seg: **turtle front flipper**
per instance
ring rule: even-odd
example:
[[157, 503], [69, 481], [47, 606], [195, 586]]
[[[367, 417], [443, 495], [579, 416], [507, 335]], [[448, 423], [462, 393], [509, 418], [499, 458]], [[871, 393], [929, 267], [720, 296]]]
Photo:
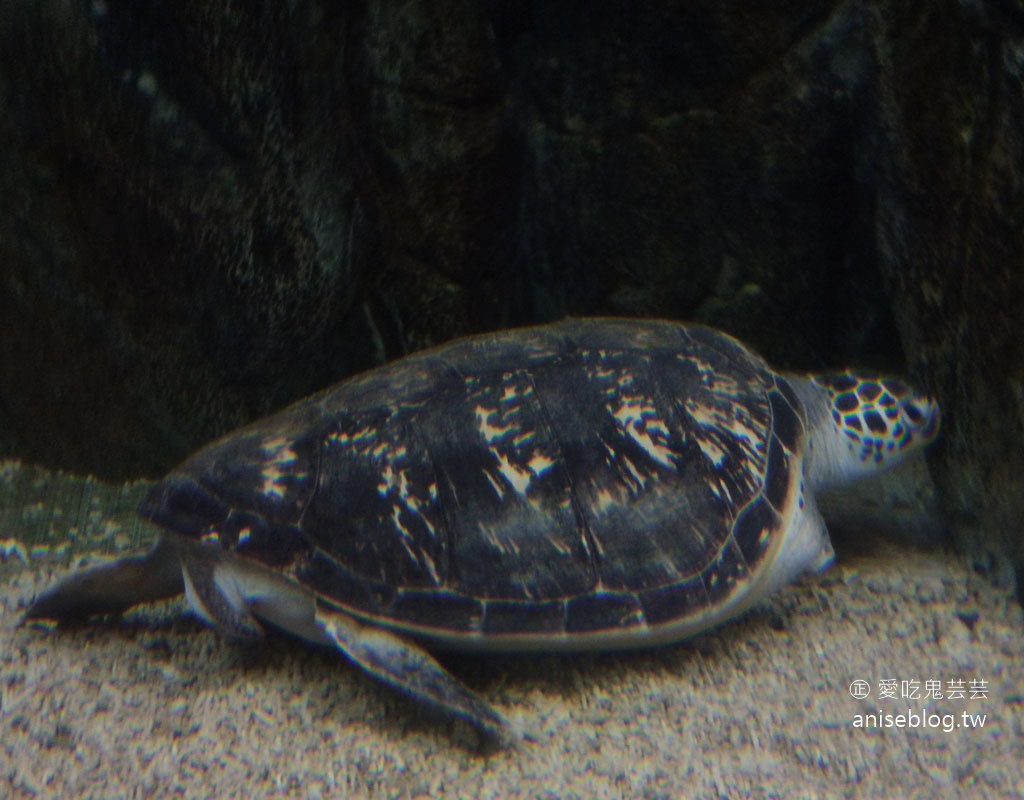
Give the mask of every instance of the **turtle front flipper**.
[[184, 590], [179, 550], [172, 541], [160, 536], [149, 553], [98, 565], [69, 575], [34, 600], [25, 616], [25, 620], [50, 619], [62, 622], [80, 621], [96, 615], [119, 614], [138, 604], [167, 599], [181, 594]]
[[400, 690], [448, 715], [465, 719], [489, 741], [504, 745], [513, 741], [507, 722], [481, 698], [461, 684], [431, 656], [417, 645], [387, 630], [362, 624], [348, 615], [332, 611], [318, 603], [316, 620], [329, 638], [348, 658], [374, 678]]

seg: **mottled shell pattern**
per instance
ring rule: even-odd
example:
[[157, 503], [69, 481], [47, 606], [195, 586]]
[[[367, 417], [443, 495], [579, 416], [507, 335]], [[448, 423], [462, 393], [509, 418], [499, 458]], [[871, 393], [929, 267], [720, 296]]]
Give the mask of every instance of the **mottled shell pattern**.
[[336, 386], [204, 448], [153, 489], [140, 511], [168, 529], [271, 566], [357, 618], [456, 646], [464, 638], [513, 641], [526, 647], [556, 649], [559, 640], [592, 637], [594, 645], [650, 639], [740, 600], [770, 567], [782, 537], [800, 512], [807, 418], [790, 384], [734, 339], [707, 328], [665, 322], [570, 320], [549, 326], [475, 337], [419, 353]]

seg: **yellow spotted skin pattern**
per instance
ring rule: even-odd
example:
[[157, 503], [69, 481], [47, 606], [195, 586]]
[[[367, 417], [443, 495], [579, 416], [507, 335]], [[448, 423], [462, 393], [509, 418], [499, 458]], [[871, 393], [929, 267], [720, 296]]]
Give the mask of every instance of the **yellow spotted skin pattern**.
[[939, 407], [934, 399], [914, 392], [907, 384], [898, 379], [862, 376], [852, 372], [813, 376], [814, 383], [828, 392], [832, 419], [844, 438], [847, 450], [861, 461], [882, 467], [888, 462], [902, 458], [907, 452], [936, 438], [940, 427]]

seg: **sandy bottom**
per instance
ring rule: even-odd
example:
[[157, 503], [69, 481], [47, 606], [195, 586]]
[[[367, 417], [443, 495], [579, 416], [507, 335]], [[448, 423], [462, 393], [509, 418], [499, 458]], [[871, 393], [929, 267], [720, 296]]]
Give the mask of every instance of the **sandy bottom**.
[[[22, 513], [0, 514], [0, 601], [0, 797], [207, 797], [494, 798], [867, 797], [1024, 797], [1024, 614], [1005, 589], [993, 588], [953, 555], [877, 545], [854, 557], [839, 550], [840, 564], [826, 575], [790, 588], [744, 619], [680, 645], [638, 653], [575, 657], [445, 657], [445, 663], [513, 723], [520, 739], [510, 750], [481, 753], [469, 728], [437, 718], [359, 673], [339, 656], [272, 633], [262, 647], [241, 649], [193, 621], [180, 601], [141, 608], [123, 618], [60, 631], [18, 626], [29, 600], [82, 558], [87, 528], [119, 550], [137, 539], [119, 527], [121, 493], [105, 496], [93, 485], [76, 522], [48, 513], [47, 536], [72, 530], [79, 543], [56, 556], [20, 543]], [[859, 714], [892, 714], [891, 726], [854, 726]], [[879, 699], [879, 682], [895, 679], [897, 699]], [[849, 689], [854, 680], [866, 680], [871, 696], [855, 700]], [[948, 696], [951, 684], [964, 686], [964, 699]], [[942, 698], [925, 697], [928, 686], [941, 686]], [[917, 699], [899, 697], [903, 681]]]

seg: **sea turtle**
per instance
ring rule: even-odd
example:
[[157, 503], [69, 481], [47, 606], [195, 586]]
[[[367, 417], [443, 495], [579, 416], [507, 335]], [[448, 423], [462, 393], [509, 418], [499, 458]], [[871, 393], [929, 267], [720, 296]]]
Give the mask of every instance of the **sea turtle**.
[[151, 552], [72, 573], [33, 602], [26, 617], [64, 620], [122, 611], [138, 603], [184, 594], [196, 614], [235, 638], [259, 637], [263, 620], [310, 641], [334, 645], [369, 674], [470, 723], [489, 736], [504, 738], [504, 718], [442, 668], [422, 647], [479, 651], [575, 651], [644, 647], [677, 641], [734, 617], [799, 575], [829, 566], [834, 553], [815, 503], [814, 491], [889, 467], [938, 434], [939, 406], [897, 380], [843, 373], [817, 376], [779, 374], [732, 337], [702, 326], [660, 321], [571, 319], [554, 324], [472, 337], [418, 353], [338, 384], [204, 447], [151, 489], [138, 510], [164, 530]]

